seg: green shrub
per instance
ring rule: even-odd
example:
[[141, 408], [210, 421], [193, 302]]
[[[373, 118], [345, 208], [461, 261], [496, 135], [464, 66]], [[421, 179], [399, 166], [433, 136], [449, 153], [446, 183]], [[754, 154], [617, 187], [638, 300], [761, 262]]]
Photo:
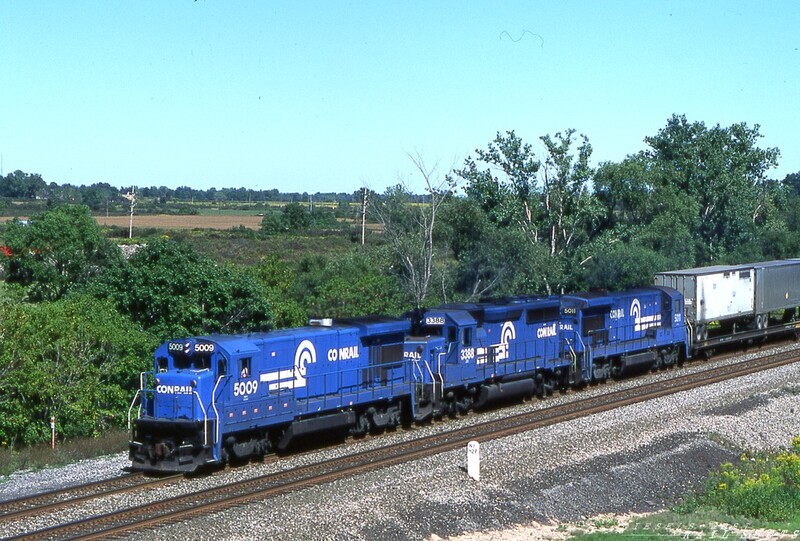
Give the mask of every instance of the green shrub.
[[769, 521], [784, 521], [798, 515], [800, 498], [800, 436], [793, 438], [791, 449], [775, 455], [759, 454], [752, 456], [743, 454], [738, 465], [729, 463], [723, 464], [720, 470], [712, 474], [707, 481], [704, 493], [698, 497], [698, 504], [716, 507], [731, 515], [742, 516]]

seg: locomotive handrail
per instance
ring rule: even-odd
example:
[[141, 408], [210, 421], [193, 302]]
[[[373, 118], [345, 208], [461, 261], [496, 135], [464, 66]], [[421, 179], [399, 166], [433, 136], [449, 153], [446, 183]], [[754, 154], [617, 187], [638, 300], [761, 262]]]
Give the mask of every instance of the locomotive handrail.
[[215, 444], [219, 442], [220, 421], [219, 414], [216, 404], [216, 400], [217, 398], [216, 394], [219, 383], [227, 376], [220, 375], [218, 379], [212, 392], [212, 399], [211, 406], [213, 409], [215, 414], [216, 420], [215, 440], [214, 441]]
[[445, 354], [444, 352], [440, 352], [437, 357], [437, 369], [439, 378], [441, 383], [440, 388], [441, 397], [445, 396], [444, 395], [444, 378], [441, 371], [441, 366], [442, 364], [441, 359]]
[[208, 427], [207, 423], [208, 421], [206, 409], [203, 405], [200, 397], [197, 391], [193, 391], [193, 396], [197, 398], [197, 401], [202, 411], [204, 419], [204, 445], [208, 445]]
[[[140, 374], [140, 388], [135, 394], [130, 404], [127, 416], [128, 420], [128, 430], [132, 429], [131, 428], [131, 413], [135, 403], [137, 399], [140, 395], [144, 388], [144, 380], [145, 376], [148, 372], [143, 370]], [[141, 402], [139, 405], [139, 412], [137, 415], [138, 419], [141, 415]]]
[[581, 344], [583, 351], [584, 361], [586, 360], [588, 355], [589, 362], [588, 363], [589, 377], [590, 381], [593, 376], [593, 363], [591, 362], [592, 358], [592, 346], [590, 345], [587, 347], [585, 343], [583, 342], [582, 337], [579, 333], [575, 333], [579, 340]]
[[[129, 431], [131, 430], [131, 413], [133, 409], [135, 403], [137, 399], [140, 395], [142, 391], [142, 389], [138, 389], [140, 390], [137, 390], [132, 400], [127, 414], [128, 422], [127, 426]], [[142, 415], [138, 414], [137, 417], [138, 418]], [[141, 407], [141, 402], [140, 404], [140, 409]]]
[[[436, 393], [435, 388], [436, 390], [436, 380], [432, 370], [427, 360], [424, 363], [424, 364], [430, 376], [433, 386], [433, 396], [435, 397]], [[424, 383], [424, 378], [423, 381]]]

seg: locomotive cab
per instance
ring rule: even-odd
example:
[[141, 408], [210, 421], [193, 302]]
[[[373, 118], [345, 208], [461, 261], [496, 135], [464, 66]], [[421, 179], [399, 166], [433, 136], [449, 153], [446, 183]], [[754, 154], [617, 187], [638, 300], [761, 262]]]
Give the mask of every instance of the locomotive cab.
[[[160, 471], [194, 471], [197, 467], [220, 459], [214, 445], [217, 417], [213, 401], [214, 392], [227, 371], [227, 363], [217, 350], [214, 343], [196, 340], [167, 342], [155, 351], [153, 371], [142, 374], [141, 386], [129, 413], [129, 427], [131, 431], [129, 454], [133, 468]], [[130, 418], [138, 397], [139, 401], [136, 419]]]

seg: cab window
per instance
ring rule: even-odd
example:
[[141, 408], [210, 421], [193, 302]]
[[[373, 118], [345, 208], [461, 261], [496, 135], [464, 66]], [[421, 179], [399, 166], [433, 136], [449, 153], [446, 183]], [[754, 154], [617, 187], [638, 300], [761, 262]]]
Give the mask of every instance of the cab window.
[[472, 340], [472, 329], [470, 328], [466, 328], [463, 330], [462, 337], [462, 345], [465, 346], [471, 346]]
[[247, 357], [249, 358], [244, 358], [240, 359], [240, 367], [239, 365], [240, 373], [240, 377], [245, 378], [250, 377], [251, 373], [251, 358]]

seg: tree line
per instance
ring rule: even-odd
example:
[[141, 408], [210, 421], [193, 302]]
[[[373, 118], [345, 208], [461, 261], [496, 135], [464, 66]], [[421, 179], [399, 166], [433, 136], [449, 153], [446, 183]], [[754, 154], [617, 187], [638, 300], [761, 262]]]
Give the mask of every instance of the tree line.
[[[410, 156], [427, 189], [424, 194], [413, 194], [399, 183], [380, 194], [367, 191], [365, 212], [372, 223], [363, 245], [360, 224], [338, 220], [335, 210], [293, 202], [263, 216], [262, 232], [230, 231], [238, 246], [253, 245], [263, 253], [256, 264], [237, 264], [201, 250], [209, 243], [150, 237], [128, 259], [97, 225], [87, 204], [55, 204], [26, 223], [12, 219], [3, 232], [2, 266], [5, 273], [0, 304], [0, 444], [8, 446], [47, 440], [50, 415], [57, 415], [61, 435], [99, 434], [110, 426], [122, 426], [141, 371], [148, 369], [155, 345], [166, 339], [219, 332], [235, 333], [301, 325], [311, 316], [345, 317], [381, 313], [397, 315], [417, 306], [520, 294], [545, 294], [592, 289], [615, 289], [650, 284], [654, 272], [711, 264], [795, 257], [800, 253], [800, 173], [776, 181], [767, 175], [780, 156], [777, 148], [759, 148], [759, 127], [742, 123], [723, 128], [672, 116], [662, 130], [646, 139], [647, 149], [618, 162], [590, 166], [592, 148], [588, 138], [571, 129], [539, 138], [538, 153], [514, 131], [501, 133], [451, 171], [440, 171], [419, 156]], [[320, 249], [343, 235], [347, 239], [331, 252]], [[358, 204], [364, 201], [363, 189], [350, 196]]]

